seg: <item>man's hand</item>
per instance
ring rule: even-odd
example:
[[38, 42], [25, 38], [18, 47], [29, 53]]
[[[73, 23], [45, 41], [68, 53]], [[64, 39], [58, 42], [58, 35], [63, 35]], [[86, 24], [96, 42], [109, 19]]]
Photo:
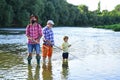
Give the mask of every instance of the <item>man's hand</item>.
[[39, 44], [40, 39], [36, 39], [36, 40], [30, 37], [27, 38], [31, 40], [34, 42]]
[[46, 42], [50, 45], [52, 45], [52, 43], [48, 40], [44, 40], [44, 42]]

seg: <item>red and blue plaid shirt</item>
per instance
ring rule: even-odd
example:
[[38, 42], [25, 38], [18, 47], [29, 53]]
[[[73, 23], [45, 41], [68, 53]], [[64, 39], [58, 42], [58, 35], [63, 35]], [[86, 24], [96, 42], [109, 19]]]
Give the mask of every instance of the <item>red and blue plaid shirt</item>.
[[33, 24], [35, 25], [30, 24], [28, 26], [27, 24], [26, 31], [26, 36], [32, 38], [32, 39], [30, 39], [28, 39], [28, 43], [30, 44], [34, 44], [36, 43], [32, 40], [33, 39], [35, 40], [39, 40], [40, 41], [41, 36], [42, 38], [42, 28], [40, 24]]

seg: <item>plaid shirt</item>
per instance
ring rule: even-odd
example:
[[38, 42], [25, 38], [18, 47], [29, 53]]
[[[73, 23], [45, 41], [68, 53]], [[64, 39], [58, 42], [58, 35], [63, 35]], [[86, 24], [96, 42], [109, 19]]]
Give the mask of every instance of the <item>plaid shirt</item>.
[[26, 32], [26, 36], [31, 38], [33, 38], [31, 39], [28, 39], [28, 43], [30, 44], [34, 44], [36, 43], [32, 40], [33, 39], [35, 40], [36, 40], [36, 39], [40, 41], [40, 39], [42, 36], [42, 29], [40, 24], [34, 24], [36, 25], [29, 24], [28, 26], [27, 24]]
[[[43, 30], [44, 42], [44, 44], [48, 45], [52, 45], [53, 47], [54, 43], [54, 34], [51, 28], [49, 28], [46, 26]], [[51, 44], [50, 44], [46, 41], [50, 41]]]

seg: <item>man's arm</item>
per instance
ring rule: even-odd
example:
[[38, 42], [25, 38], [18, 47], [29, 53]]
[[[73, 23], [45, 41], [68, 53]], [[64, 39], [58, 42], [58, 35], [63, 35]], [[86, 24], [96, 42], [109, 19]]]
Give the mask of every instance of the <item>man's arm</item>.
[[39, 38], [41, 38], [43, 34], [42, 33], [42, 28], [40, 24], [39, 25]]
[[29, 29], [29, 25], [27, 25], [26, 30], [26, 35], [28, 38], [30, 34]]

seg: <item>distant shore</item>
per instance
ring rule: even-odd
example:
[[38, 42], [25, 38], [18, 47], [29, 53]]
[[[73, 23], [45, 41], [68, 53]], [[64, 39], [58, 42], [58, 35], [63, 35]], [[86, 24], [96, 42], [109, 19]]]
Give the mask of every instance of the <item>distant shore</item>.
[[120, 31], [120, 24], [112, 24], [114, 25], [110, 25], [98, 26], [94, 26], [94, 28], [99, 28], [108, 29], [112, 29], [114, 31]]

